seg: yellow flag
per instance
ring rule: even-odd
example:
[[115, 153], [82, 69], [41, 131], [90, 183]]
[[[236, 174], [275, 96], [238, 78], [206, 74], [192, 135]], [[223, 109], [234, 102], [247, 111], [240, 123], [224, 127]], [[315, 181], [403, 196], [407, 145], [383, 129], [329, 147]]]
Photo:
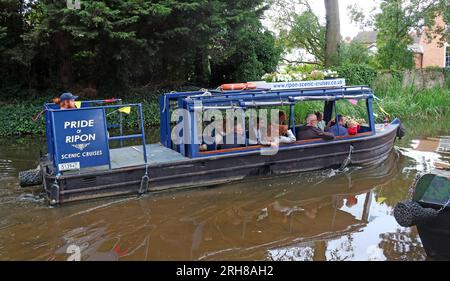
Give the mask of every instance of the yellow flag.
[[384, 112], [383, 113], [384, 115], [385, 113], [385, 115], [390, 117], [390, 114], [385, 111], [380, 105], [379, 107], [380, 111]]
[[81, 101], [75, 101], [75, 107], [77, 108], [81, 108]]
[[131, 110], [131, 108], [129, 105], [128, 107], [124, 107], [120, 108], [119, 109], [118, 111], [123, 113], [130, 114]]
[[388, 198], [384, 197], [380, 197], [376, 200], [377, 202], [377, 203], [381, 204], [382, 203]]

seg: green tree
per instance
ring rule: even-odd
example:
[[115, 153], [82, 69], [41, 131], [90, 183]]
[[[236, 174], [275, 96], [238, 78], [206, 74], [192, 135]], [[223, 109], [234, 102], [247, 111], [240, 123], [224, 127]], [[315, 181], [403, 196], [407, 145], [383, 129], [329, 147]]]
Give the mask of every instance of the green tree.
[[349, 7], [352, 19], [357, 22], [361, 23], [365, 26], [372, 26], [378, 30], [377, 43], [378, 53], [376, 59], [379, 68], [396, 69], [410, 68], [414, 65], [412, 52], [407, 47], [412, 43], [411, 32], [415, 31], [418, 35], [424, 33], [431, 39], [439, 37], [441, 44], [449, 40], [449, 34], [445, 27], [436, 25], [436, 19], [441, 15], [448, 26], [450, 13], [448, 0], [383, 0], [380, 5], [381, 12], [373, 15], [366, 18], [355, 6]]
[[309, 9], [298, 15], [294, 15], [290, 29], [282, 29], [280, 32], [280, 42], [289, 50], [299, 48], [314, 56], [315, 60], [314, 62], [308, 61], [299, 61], [299, 63], [313, 63], [321, 65], [325, 65], [325, 52], [324, 52], [326, 45], [326, 27], [320, 24], [319, 20], [312, 10]]
[[314, 13], [308, 0], [273, 0], [273, 9], [275, 14], [271, 19], [275, 22], [275, 26], [279, 31], [279, 40], [281, 45], [286, 48], [287, 52], [297, 49], [302, 49], [308, 54], [313, 56], [314, 60], [303, 59], [292, 61], [285, 59], [288, 63], [299, 63], [316, 64], [322, 66], [329, 66], [335, 64], [338, 56], [339, 44], [341, 39], [338, 0], [324, 0], [326, 15], [324, 25], [315, 13]]
[[28, 65], [25, 55], [26, 51], [22, 47], [22, 40], [21, 35], [26, 32], [27, 26], [24, 20], [23, 15], [26, 9], [26, 5], [25, 1], [9, 0], [0, 0], [0, 65], [2, 66], [0, 69], [0, 88], [4, 89], [4, 88], [12, 86], [15, 84], [15, 79], [14, 75], [26, 78], [28, 75]]
[[390, 69], [397, 69], [412, 68], [414, 64], [413, 58], [413, 54], [407, 47], [412, 43], [412, 39], [409, 33], [409, 27], [405, 12], [402, 8], [402, 0], [389, 0], [383, 2], [381, 5], [381, 13], [377, 15], [375, 25], [378, 30], [377, 39], [377, 44], [378, 52], [376, 58], [377, 58], [377, 62], [381, 68]]
[[353, 41], [351, 42], [341, 42], [339, 52], [339, 59], [338, 64], [342, 65], [353, 64], [369, 64], [371, 61], [371, 56], [366, 46], [358, 42]]
[[[279, 59], [279, 50], [274, 43], [274, 36], [266, 31], [262, 26], [260, 20], [267, 7], [266, 0], [249, 1], [245, 0], [157, 0], [153, 1], [135, 0], [101, 0], [81, 1], [80, 9], [69, 9], [64, 1], [45, 0], [25, 1], [1, 0], [0, 50], [2, 57], [2, 65], [9, 65], [4, 71], [13, 75], [6, 79], [2, 76], [2, 81], [10, 81], [20, 85], [26, 79], [32, 87], [41, 88], [66, 89], [77, 89], [92, 88], [107, 93], [115, 92], [133, 87], [156, 89], [177, 87], [185, 83], [193, 83], [203, 87], [208, 85], [213, 75], [215, 84], [228, 79], [244, 80], [255, 77], [262, 71], [273, 71]], [[11, 68], [10, 53], [14, 51], [22, 65], [26, 76]], [[220, 66], [233, 66], [222, 70]]]
[[256, 25], [251, 28], [244, 28], [236, 32], [233, 32], [229, 38], [230, 44], [221, 47], [225, 47], [224, 51], [219, 55], [213, 57], [211, 64], [213, 75], [211, 81], [211, 85], [216, 86], [223, 82], [240, 82], [260, 80], [261, 76], [266, 73], [274, 72], [279, 62], [281, 52], [281, 48], [275, 46], [276, 43], [274, 35], [268, 31], [260, 31], [261, 26]]

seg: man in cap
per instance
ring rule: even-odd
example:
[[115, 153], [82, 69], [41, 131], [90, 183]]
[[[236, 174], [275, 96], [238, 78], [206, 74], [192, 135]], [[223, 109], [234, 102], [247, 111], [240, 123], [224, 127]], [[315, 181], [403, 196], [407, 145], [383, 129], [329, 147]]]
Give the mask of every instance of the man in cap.
[[76, 108], [75, 101], [78, 97], [79, 96], [75, 96], [71, 93], [67, 92], [65, 92], [58, 98], [54, 102], [59, 105], [61, 109], [72, 109]]

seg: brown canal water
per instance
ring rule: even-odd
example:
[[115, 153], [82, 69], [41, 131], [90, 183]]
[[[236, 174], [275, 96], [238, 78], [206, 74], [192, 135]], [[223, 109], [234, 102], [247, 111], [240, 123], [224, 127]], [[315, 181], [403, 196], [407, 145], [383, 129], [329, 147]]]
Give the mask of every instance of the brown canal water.
[[[40, 151], [46, 146], [43, 138], [12, 138], [0, 139], [0, 260], [63, 260], [80, 258], [84, 260], [423, 260], [427, 259], [416, 229], [401, 228], [391, 214], [396, 203], [407, 198], [409, 186], [417, 173], [428, 170], [438, 161], [446, 161], [446, 154], [436, 153], [437, 136], [450, 135], [450, 128], [444, 128], [435, 121], [405, 123], [409, 135], [398, 143], [388, 160], [378, 166], [367, 168], [352, 167], [344, 171], [328, 170], [277, 177], [258, 178], [211, 188], [202, 188], [144, 196], [96, 200], [51, 208], [44, 201], [39, 189], [19, 188], [17, 177], [19, 171], [36, 167]], [[157, 132], [151, 132], [151, 139], [157, 139]]]

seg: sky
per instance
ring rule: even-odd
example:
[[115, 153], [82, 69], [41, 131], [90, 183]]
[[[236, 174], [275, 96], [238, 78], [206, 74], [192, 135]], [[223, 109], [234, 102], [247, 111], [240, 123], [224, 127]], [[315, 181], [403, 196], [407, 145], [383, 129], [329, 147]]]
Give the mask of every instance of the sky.
[[[349, 17], [347, 6], [357, 4], [366, 15], [370, 14], [373, 8], [379, 7], [380, 0], [338, 0], [339, 5], [340, 15], [341, 32], [342, 38], [346, 38], [349, 35], [352, 39], [356, 34], [362, 30], [356, 23], [352, 23]], [[325, 13], [324, 0], [308, 0], [315, 14], [325, 22]], [[265, 21], [263, 25], [270, 27], [270, 22]]]

